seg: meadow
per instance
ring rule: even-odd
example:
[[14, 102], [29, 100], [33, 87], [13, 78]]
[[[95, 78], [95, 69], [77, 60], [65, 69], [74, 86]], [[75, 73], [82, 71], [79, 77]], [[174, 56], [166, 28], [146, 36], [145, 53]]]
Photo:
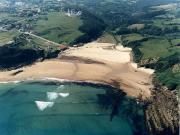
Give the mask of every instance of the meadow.
[[[79, 27], [83, 24], [82, 20], [78, 17], [69, 17], [64, 14], [65, 13], [59, 12], [50, 12], [46, 15], [41, 16], [35, 24], [33, 24], [33, 29], [34, 33], [45, 38], [58, 43], [69, 44], [75, 40], [77, 38], [83, 35], [83, 34], [80, 30], [79, 32]], [[33, 21], [32, 23], [34, 23]]]
[[155, 58], [164, 57], [168, 56], [172, 54], [173, 53], [169, 51], [170, 46], [171, 46], [167, 39], [161, 38], [156, 38], [152, 39], [147, 40], [149, 41], [142, 42], [140, 48], [139, 46], [140, 51], [144, 54], [143, 55], [142, 59]]
[[124, 42], [127, 42], [127, 44], [132, 43], [130, 42], [140, 41], [144, 39], [145, 37], [144, 36], [140, 34], [133, 33], [131, 34], [123, 35], [122, 39], [123, 39]]

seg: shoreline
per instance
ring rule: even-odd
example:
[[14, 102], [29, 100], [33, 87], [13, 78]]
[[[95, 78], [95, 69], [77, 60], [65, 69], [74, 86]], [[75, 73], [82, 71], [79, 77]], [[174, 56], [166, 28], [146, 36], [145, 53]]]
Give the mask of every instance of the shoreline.
[[[11, 83], [16, 84], [26, 82], [31, 82], [46, 81], [51, 82], [66, 83], [71, 83], [84, 84], [84, 83], [86, 84], [100, 86], [98, 85], [102, 86], [100, 85], [104, 86], [109, 87], [116, 89], [119, 89], [110, 84], [96, 81], [88, 81], [82, 80], [84, 81], [72, 80], [64, 79], [54, 78], [44, 77], [46, 78], [41, 78], [37, 79], [39, 78], [35, 79], [31, 78], [22, 80], [12, 81], [8, 81], [2, 82], [1, 80], [0, 84], [6, 84]], [[121, 90], [120, 88], [119, 90]]]
[[74, 83], [84, 83], [98, 85], [102, 85], [109, 86], [115, 88], [113, 85], [106, 83], [95, 81], [84, 81], [86, 80], [81, 81], [75, 80], [64, 79], [56, 78], [46, 77], [44, 78], [38, 78], [40, 79], [36, 78], [37, 79], [33, 78], [29, 78], [20, 80], [12, 81], [0, 81], [0, 84], [6, 84], [11, 83], [16, 84], [24, 82], [33, 81], [31, 82], [46, 81], [58, 82], [62, 83], [60, 82], [65, 83], [69, 83], [67, 82]]
[[[91, 42], [81, 47], [71, 48], [62, 53], [58, 58], [35, 63], [33, 65], [14, 70], [10, 71], [0, 71], [0, 83], [9, 83], [13, 82], [18, 83], [19, 81], [38, 80], [50, 80], [71, 82], [90, 83], [97, 84], [108, 85], [112, 87], [123, 91], [129, 96], [133, 97], [137, 97], [142, 96], [143, 99], [149, 98], [151, 94], [152, 82], [152, 72], [145, 69], [141, 70], [140, 68], [132, 66], [131, 52], [131, 48], [125, 48], [121, 45], [117, 45], [114, 49], [114, 44], [107, 43], [103, 43]], [[12, 74], [19, 71], [17, 70], [24, 70], [18, 74], [13, 76]]]

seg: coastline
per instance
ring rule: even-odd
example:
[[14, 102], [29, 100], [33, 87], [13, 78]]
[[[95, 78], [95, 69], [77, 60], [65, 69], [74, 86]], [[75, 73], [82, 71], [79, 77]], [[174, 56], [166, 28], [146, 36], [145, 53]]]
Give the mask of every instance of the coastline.
[[62, 83], [60, 82], [65, 83], [84, 83], [89, 84], [100, 85], [109, 86], [113, 88], [115, 88], [113, 85], [101, 82], [93, 81], [88, 81], [82, 80], [84, 81], [72, 80], [65, 79], [55, 78], [46, 77], [44, 78], [35, 78], [37, 79], [33, 78], [29, 78], [21, 80], [13, 81], [0, 81], [0, 84], [5, 84], [12, 83], [16, 84], [24, 82], [26, 82], [31, 81], [29, 82], [33, 81], [31, 82], [35, 81], [33, 82], [40, 81], [47, 81], [58, 82]]
[[[101, 86], [110, 87], [114, 89], [119, 89], [110, 84], [96, 81], [86, 81], [84, 80], [80, 81], [76, 80], [72, 80], [64, 79], [56, 78], [44, 77], [46, 78], [41, 78], [37, 79], [39, 78], [35, 79], [31, 78], [28, 79], [28, 78], [24, 80], [14, 81], [10, 81], [2, 82], [1, 80], [0, 84], [6, 84], [11, 83], [16, 84], [26, 82], [36, 82], [40, 81], [44, 82], [42, 81], [48, 81], [49, 83], [49, 81], [60, 83], [70, 83], [85, 84], [99, 86]], [[123, 93], [123, 90], [122, 91]]]
[[[56, 59], [46, 60], [42, 62], [38, 62], [33, 65], [15, 70], [2, 72], [0, 70], [0, 79], [1, 83], [13, 82], [18, 83], [19, 81], [38, 80], [50, 80], [72, 82], [79, 82], [83, 83], [84, 82], [98, 84], [109, 85], [113, 87], [124, 91], [128, 96], [137, 97], [142, 96], [143, 99], [149, 98], [151, 94], [152, 82], [152, 73], [145, 69], [143, 70], [132, 66], [132, 61], [130, 57], [131, 52], [131, 48], [124, 48], [123, 46], [119, 45], [114, 48], [114, 44], [106, 43], [101, 43], [93, 42], [85, 45], [81, 47], [74, 48], [70, 48], [70, 49], [64, 52]], [[14, 76], [12, 74], [20, 69], [24, 71]]]

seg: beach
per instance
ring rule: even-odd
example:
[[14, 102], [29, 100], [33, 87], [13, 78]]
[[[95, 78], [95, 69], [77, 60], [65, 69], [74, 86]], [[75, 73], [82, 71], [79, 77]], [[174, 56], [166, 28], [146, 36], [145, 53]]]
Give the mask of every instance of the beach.
[[[151, 96], [152, 80], [152, 75], [154, 71], [150, 69], [138, 68], [136, 64], [132, 61], [130, 56], [131, 54], [131, 48], [125, 48], [121, 45], [116, 45], [108, 43], [91, 42], [81, 47], [72, 47], [59, 55], [59, 57], [55, 59], [46, 60], [42, 62], [37, 62], [30, 66], [24, 67], [16, 70], [8, 71], [0, 71], [0, 82], [15, 81], [21, 81], [30, 79], [31, 80], [35, 79], [36, 80], [46, 78], [52, 78], [69, 80], [76, 81], [95, 82], [107, 84], [122, 90], [127, 93], [128, 96], [137, 97], [141, 96], [145, 99]], [[14, 75], [17, 71], [21, 70], [23, 71], [15, 75]]]

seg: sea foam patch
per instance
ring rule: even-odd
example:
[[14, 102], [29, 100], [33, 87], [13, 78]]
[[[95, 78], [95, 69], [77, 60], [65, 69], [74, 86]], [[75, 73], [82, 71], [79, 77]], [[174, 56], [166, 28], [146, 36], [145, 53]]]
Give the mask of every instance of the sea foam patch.
[[59, 96], [64, 98], [70, 95], [69, 93], [63, 93], [51, 92], [47, 92], [47, 98], [49, 101], [53, 101], [57, 99]]
[[39, 101], [35, 101], [36, 104], [39, 110], [42, 111], [46, 109], [47, 108], [51, 108], [54, 104], [54, 102], [49, 102]]
[[59, 93], [59, 96], [64, 97], [70, 96], [69, 95], [69, 93]]
[[22, 82], [20, 81], [8, 81], [6, 82], [5, 80], [4, 82], [0, 82], [0, 84], [5, 84], [12, 83], [16, 84]]
[[48, 100], [52, 101], [53, 100], [57, 99], [59, 95], [58, 93], [54, 92], [47, 92], [47, 96]]
[[65, 82], [66, 80], [65, 79], [53, 78], [49, 77], [45, 77], [45, 80], [50, 80], [54, 81]]

